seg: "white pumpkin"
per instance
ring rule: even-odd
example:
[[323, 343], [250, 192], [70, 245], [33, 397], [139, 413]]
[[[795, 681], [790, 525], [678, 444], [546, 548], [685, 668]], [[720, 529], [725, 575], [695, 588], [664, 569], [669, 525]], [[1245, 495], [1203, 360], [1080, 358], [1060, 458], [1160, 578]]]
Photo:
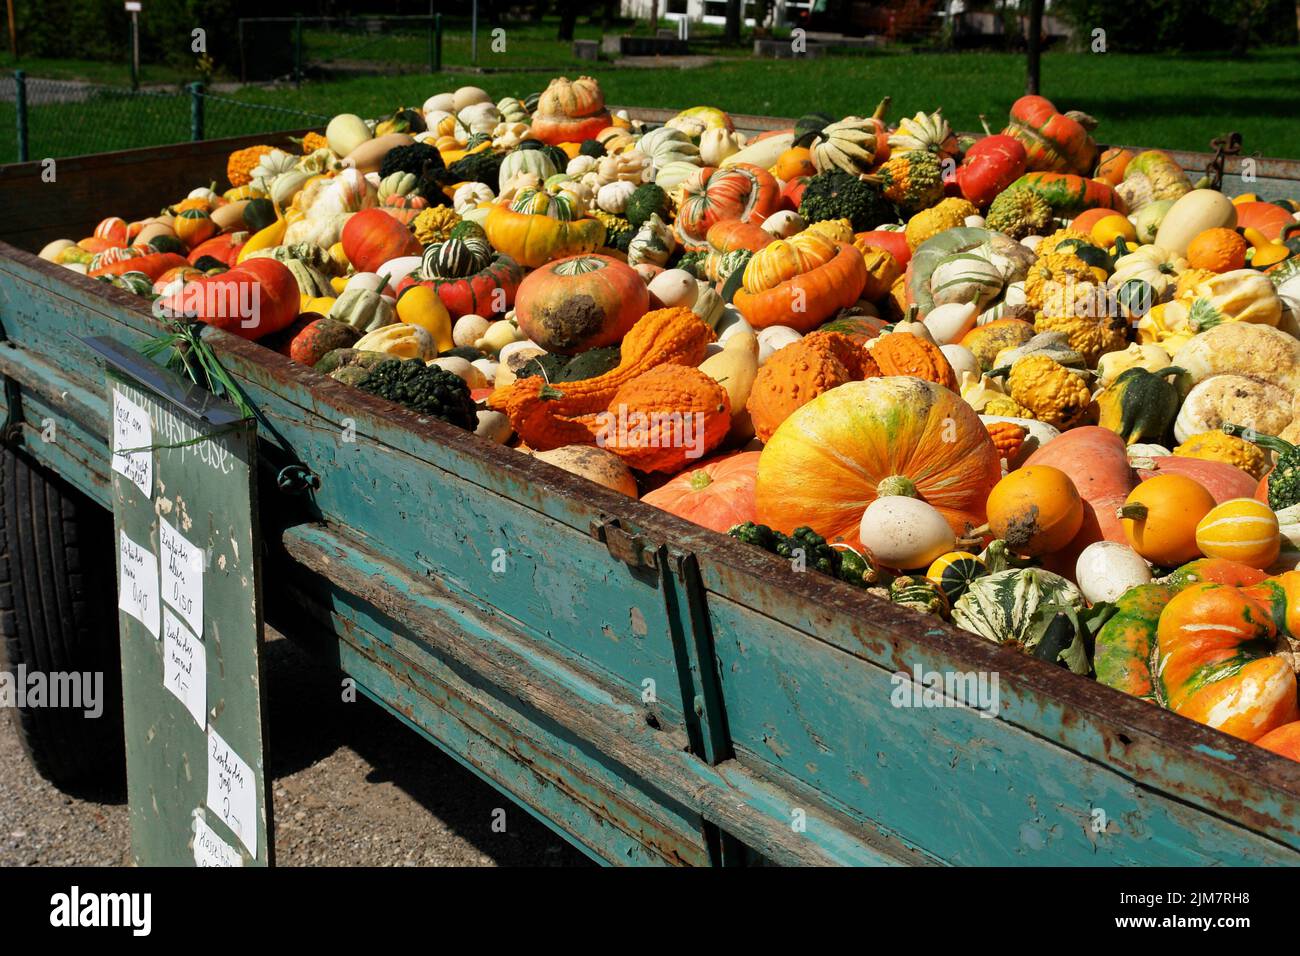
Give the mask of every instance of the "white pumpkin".
[[459, 113], [471, 105], [480, 104], [491, 104], [491, 98], [486, 91], [480, 88], [471, 86], [467, 86], [457, 89], [453, 95], [451, 112]]
[[629, 199], [638, 186], [634, 182], [619, 180], [602, 185], [596, 193], [595, 202], [597, 207], [608, 213], [619, 215], [625, 212]]
[[455, 94], [447, 92], [433, 95], [428, 98], [423, 105], [422, 110], [429, 126], [434, 126], [436, 114], [452, 115], [455, 111]]
[[1084, 548], [1076, 561], [1075, 578], [1081, 592], [1089, 602], [1113, 602], [1130, 589], [1151, 582], [1152, 576], [1151, 571], [1145, 560], [1127, 545], [1112, 541], [1096, 541]]
[[1179, 411], [1174, 423], [1174, 435], [1180, 443], [1195, 435], [1218, 429], [1222, 423], [1238, 424], [1262, 434], [1277, 435], [1290, 423], [1292, 416], [1290, 391], [1273, 384], [1244, 376], [1224, 374], [1211, 376], [1192, 388]]
[[476, 342], [484, 336], [491, 324], [485, 317], [473, 314], [466, 314], [457, 320], [452, 331], [453, 342], [458, 347], [473, 347]]
[[699, 281], [690, 273], [681, 269], [671, 269], [656, 275], [648, 285], [648, 290], [653, 298], [658, 300], [662, 307], [692, 307], [699, 293]]
[[760, 348], [759, 357], [760, 366], [766, 362], [774, 353], [784, 347], [800, 340], [803, 336], [797, 330], [786, 326], [768, 326], [757, 333]]
[[453, 197], [453, 207], [456, 213], [463, 217], [466, 213], [482, 204], [491, 203], [495, 196], [490, 187], [480, 182], [468, 182], [459, 186], [455, 191]]
[[946, 519], [931, 505], [917, 498], [897, 495], [876, 498], [865, 510], [860, 525], [860, 540], [876, 560], [888, 567], [903, 570], [926, 567], [941, 555], [955, 548], [955, 536]]
[[466, 382], [471, 389], [487, 387], [487, 380], [482, 371], [467, 360], [456, 356], [445, 356], [447, 357], [435, 358], [426, 364], [439, 367], [456, 375]]

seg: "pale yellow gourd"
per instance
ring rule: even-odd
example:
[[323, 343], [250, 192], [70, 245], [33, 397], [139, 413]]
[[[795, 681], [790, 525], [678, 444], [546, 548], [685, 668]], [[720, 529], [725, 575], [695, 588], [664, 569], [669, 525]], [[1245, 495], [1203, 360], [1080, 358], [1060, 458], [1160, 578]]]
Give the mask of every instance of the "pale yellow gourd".
[[1159, 345], [1133, 343], [1123, 350], [1106, 353], [1099, 358], [1097, 369], [1097, 384], [1103, 387], [1111, 383], [1126, 370], [1136, 367], [1155, 372], [1167, 367], [1171, 364], [1170, 354]]
[[381, 352], [400, 359], [418, 358], [423, 361], [428, 361], [438, 354], [433, 338], [429, 332], [419, 326], [399, 322], [369, 332], [356, 342], [354, 348], [360, 351]]
[[739, 331], [729, 336], [720, 351], [706, 359], [698, 368], [723, 387], [729, 396], [732, 422], [728, 438], [737, 441], [744, 441], [753, 436], [754, 430], [746, 405], [759, 368], [759, 343], [756, 334], [751, 331]]

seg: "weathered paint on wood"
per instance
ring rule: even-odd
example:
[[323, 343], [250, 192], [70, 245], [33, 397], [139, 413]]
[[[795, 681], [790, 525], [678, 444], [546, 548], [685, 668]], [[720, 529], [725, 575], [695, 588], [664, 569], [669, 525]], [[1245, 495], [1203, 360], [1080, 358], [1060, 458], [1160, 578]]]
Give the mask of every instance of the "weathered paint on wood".
[[[215, 333], [210, 338], [266, 418], [261, 454], [271, 470], [297, 459], [321, 475], [321, 487], [308, 498], [277, 498], [262, 514], [274, 580], [293, 583], [282, 625], [301, 622], [303, 605], [330, 634], [325, 651], [393, 712], [516, 798], [589, 853], [609, 862], [721, 862], [726, 835], [780, 863], [1233, 862], [1300, 860], [1300, 768], [1247, 744], [811, 574], [793, 575], [785, 563], [505, 449], [349, 389], [255, 345]], [[102, 487], [108, 459], [95, 457], [105, 413], [94, 363], [70, 335], [106, 334], [137, 342], [157, 328], [139, 300], [0, 246], [0, 321], [11, 344], [0, 344], [0, 370], [22, 381], [28, 452], [70, 472], [84, 488]], [[924, 669], [998, 673], [1001, 710], [995, 720], [952, 708], [897, 709], [889, 702], [890, 674]], [[654, 568], [629, 569], [589, 536], [592, 524], [611, 518], [644, 535], [656, 556]], [[36, 442], [37, 414], [69, 421], [80, 445]], [[1084, 828], [1096, 808], [1108, 814], [1101, 833]], [[694, 560], [699, 579], [679, 578], [675, 569]], [[357, 430], [354, 448], [341, 441], [346, 418]]]
[[[214, 831], [246, 866], [268, 866], [274, 859], [272, 814], [266, 764], [263, 713], [261, 570], [256, 497], [257, 429], [223, 401], [194, 402], [196, 390], [139, 357], [111, 355], [106, 374], [110, 399], [115, 391], [139, 407], [152, 419], [151, 473], [148, 493], [120, 473], [113, 472], [111, 491], [115, 531], [145, 550], [159, 578], [158, 637], [127, 611], [119, 611], [129, 804], [134, 864], [157, 866], [194, 866], [198, 818]], [[166, 637], [169, 617], [204, 664], [189, 675], [202, 681], [205, 706], [198, 720], [166, 682], [168, 654], [174, 653]], [[234, 788], [210, 802], [213, 732], [252, 773], [252, 780], [232, 769], [239, 790], [253, 801], [253, 817], [243, 817]], [[168, 593], [166, 568], [177, 561], [191, 582], [197, 578], [198, 598]], [[170, 524], [201, 565], [167, 552], [161, 533], [164, 520]], [[246, 832], [236, 833], [235, 820]]]

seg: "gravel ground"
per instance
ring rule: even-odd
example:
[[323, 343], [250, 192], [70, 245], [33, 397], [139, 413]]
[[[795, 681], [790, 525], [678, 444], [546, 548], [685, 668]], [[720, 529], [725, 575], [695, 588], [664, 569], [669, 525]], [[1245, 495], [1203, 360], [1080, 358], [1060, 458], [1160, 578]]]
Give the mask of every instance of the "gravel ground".
[[[271, 634], [268, 646], [271, 758], [278, 865], [296, 866], [554, 866], [589, 865], [588, 859], [504, 796], [368, 701], [341, 702], [339, 674], [316, 663], [288, 641]], [[65, 795], [44, 782], [29, 768], [8, 718], [0, 719], [0, 866], [124, 865], [129, 862], [129, 826], [125, 801], [120, 794]], [[506, 833], [492, 832], [494, 809], [505, 808]]]

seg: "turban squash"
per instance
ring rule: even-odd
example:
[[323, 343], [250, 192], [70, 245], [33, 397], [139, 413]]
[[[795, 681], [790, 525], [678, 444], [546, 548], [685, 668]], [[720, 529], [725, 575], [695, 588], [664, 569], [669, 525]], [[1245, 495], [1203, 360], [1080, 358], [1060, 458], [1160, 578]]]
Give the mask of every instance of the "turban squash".
[[467, 276], [455, 277], [438, 277], [422, 280], [416, 275], [410, 275], [399, 282], [397, 288], [399, 298], [410, 288], [416, 285], [424, 286], [434, 291], [453, 320], [468, 314], [487, 316], [506, 313], [514, 303], [517, 291], [524, 276], [524, 270], [509, 255], [495, 254], [485, 268]]
[[1026, 169], [1033, 171], [1068, 172], [1088, 176], [1095, 164], [1098, 148], [1088, 131], [1096, 123], [1085, 114], [1073, 112], [1062, 113], [1046, 98], [1034, 94], [1020, 97], [1012, 106], [1009, 125], [1002, 132], [1020, 142], [1026, 149]]
[[577, 143], [594, 138], [611, 124], [611, 116], [605, 105], [603, 94], [595, 78], [583, 76], [572, 82], [564, 77], [553, 78], [539, 98], [536, 112], [531, 121], [531, 136], [552, 146], [567, 142]]
[[772, 175], [765, 170], [747, 163], [738, 163], [726, 168], [703, 167], [686, 179], [681, 185], [682, 195], [675, 222], [675, 230], [678, 239], [687, 251], [705, 251], [708, 247], [707, 235], [712, 225], [727, 220], [738, 220], [760, 224], [780, 207], [780, 188]]
[[[734, 305], [755, 329], [784, 324], [802, 332], [811, 331], [843, 308], [849, 307], [857, 301], [868, 281], [868, 273], [862, 254], [851, 244], [831, 244], [835, 253], [826, 258], [821, 252], [790, 253], [790, 243], [774, 242], [755, 255], [746, 268], [746, 280], [752, 268], [755, 281], [736, 291]], [[795, 271], [799, 265], [806, 267], [803, 271]]]
[[861, 517], [882, 483], [895, 484], [904, 477], [915, 487], [917, 496], [936, 508], [959, 536], [985, 523], [985, 500], [1001, 477], [999, 454], [976, 413], [953, 391], [913, 377], [885, 376], [841, 384], [794, 411], [777, 429], [761, 453], [756, 486], [756, 504], [759, 521], [786, 533], [805, 524], [831, 542], [842, 541], [858, 547]]
[[1176, 712], [1246, 740], [1254, 740], [1280, 725], [1299, 719], [1296, 679], [1290, 662], [1278, 652], [1285, 650], [1284, 635], [1293, 633], [1300, 620], [1300, 573], [1291, 572], [1246, 588], [1213, 583], [1196, 583], [1172, 598], [1159, 616], [1154, 672], [1157, 701]]

